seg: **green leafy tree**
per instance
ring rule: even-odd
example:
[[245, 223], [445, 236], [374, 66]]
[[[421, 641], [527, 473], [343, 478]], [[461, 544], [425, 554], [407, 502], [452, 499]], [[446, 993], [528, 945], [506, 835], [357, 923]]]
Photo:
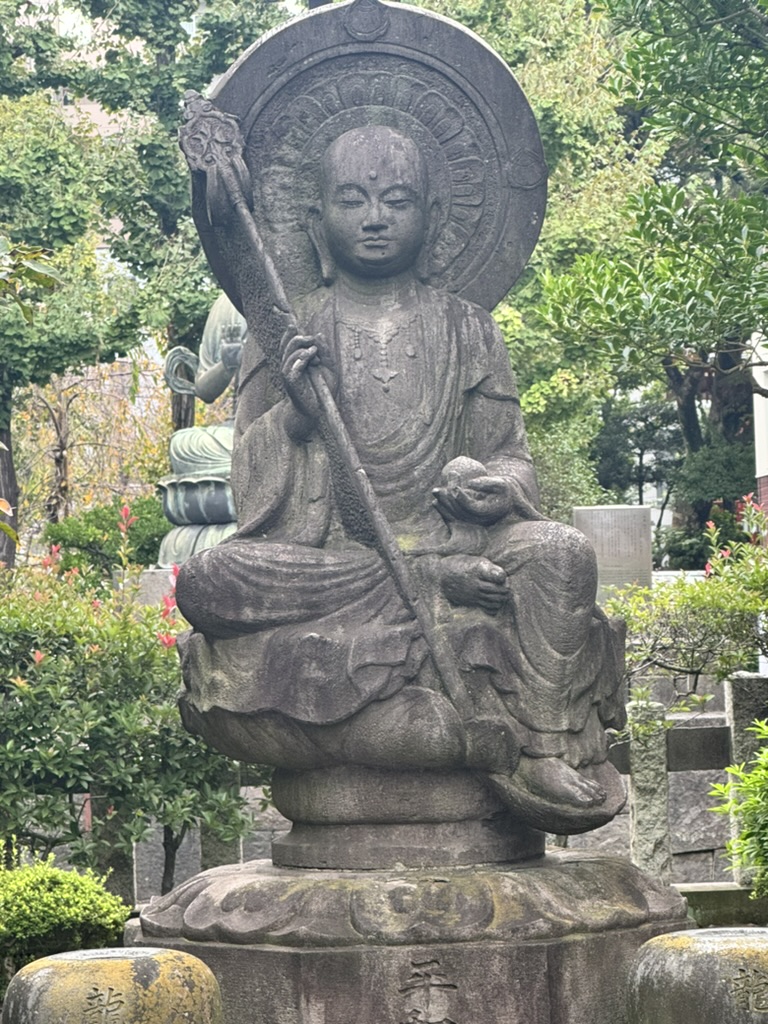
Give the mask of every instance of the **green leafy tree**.
[[[750, 440], [743, 417], [754, 388], [749, 370], [755, 359], [752, 337], [768, 328], [768, 265], [765, 259], [765, 231], [768, 220], [768, 195], [742, 195], [727, 199], [702, 186], [663, 185], [647, 190], [630, 202], [633, 224], [625, 258], [618, 261], [603, 253], [587, 255], [576, 260], [571, 274], [547, 277], [544, 313], [551, 329], [557, 333], [573, 359], [598, 351], [619, 366], [642, 369], [664, 383], [673, 393], [686, 450], [694, 453], [706, 445], [708, 431], [730, 443]], [[707, 412], [702, 414], [702, 398], [707, 398]]]
[[768, 176], [768, 140], [765, 133], [768, 104], [764, 86], [768, 51], [768, 6], [764, 0], [702, 0], [694, 5], [684, 0], [603, 0], [603, 6], [618, 29], [627, 32], [628, 45], [614, 82], [615, 91], [629, 107], [643, 117], [645, 127], [663, 138], [679, 166], [720, 171], [740, 177], [747, 175], [763, 182]]
[[[768, 114], [768, 100], [763, 84], [768, 74], [768, 8], [763, 0], [707, 0], [695, 5], [683, 0], [605, 0], [601, 5], [622, 37], [625, 47], [608, 79], [610, 90], [641, 134], [665, 149], [654, 184], [634, 191], [624, 211], [631, 230], [621, 259], [608, 248], [578, 258], [571, 273], [545, 280], [544, 318], [573, 359], [586, 350], [599, 352], [622, 369], [663, 380], [673, 395], [688, 456], [723, 444], [739, 446], [751, 444], [751, 395], [758, 390], [750, 370], [762, 360], [753, 347], [754, 336], [765, 331], [767, 318], [765, 240], [768, 223], [768, 149], [764, 128]], [[698, 507], [698, 526], [706, 514], [706, 502]]]
[[666, 493], [662, 506], [662, 512], [675, 484], [682, 460], [682, 437], [673, 408], [664, 389], [657, 386], [630, 396], [620, 393], [611, 395], [602, 406], [602, 423], [589, 451], [595, 464], [599, 483], [621, 501], [632, 491], [638, 504], [645, 503], [644, 491], [648, 484], [663, 485]]
[[[111, 253], [142, 279], [141, 318], [166, 348], [182, 344], [196, 351], [206, 317], [216, 293], [190, 217], [189, 174], [176, 142], [183, 97], [188, 88], [201, 91], [266, 30], [286, 15], [279, 3], [216, 0], [201, 7], [196, 0], [146, 4], [146, 0], [119, 0], [114, 4], [96, 0], [73, 0], [69, 6], [81, 14], [90, 33], [89, 43], [79, 49], [78, 56], [61, 62], [60, 70], [70, 96], [87, 97], [118, 118], [113, 144], [106, 205], [118, 225], [109, 239]], [[189, 396], [173, 395], [174, 427], [190, 426], [194, 421], [194, 404]]]
[[[8, 238], [12, 252], [23, 253], [19, 246], [50, 247], [53, 251], [44, 274], [36, 259], [26, 268], [29, 287], [25, 294], [25, 309], [7, 301], [0, 304], [0, 443], [0, 494], [14, 507], [18, 506], [18, 484], [14, 465], [11, 430], [15, 390], [31, 383], [46, 383], [52, 375], [86, 363], [110, 358], [140, 341], [130, 309], [137, 290], [134, 281], [116, 265], [104, 265], [96, 255], [97, 229], [102, 222], [98, 201], [105, 168], [103, 144], [89, 129], [68, 122], [61, 108], [43, 94], [32, 94], [13, 100], [0, 96], [0, 232]], [[0, 560], [12, 565], [16, 547], [3, 535], [0, 539]], [[50, 271], [57, 275], [58, 287], [47, 292]]]

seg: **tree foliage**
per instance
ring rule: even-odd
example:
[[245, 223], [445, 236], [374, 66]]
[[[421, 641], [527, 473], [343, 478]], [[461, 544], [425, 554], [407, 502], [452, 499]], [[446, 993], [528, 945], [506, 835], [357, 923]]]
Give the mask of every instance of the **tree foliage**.
[[664, 139], [679, 165], [765, 181], [768, 176], [768, 141], [765, 134], [768, 106], [764, 85], [768, 58], [768, 4], [761, 0], [620, 0], [603, 0], [603, 5], [618, 28], [628, 32], [628, 46], [612, 83], [617, 96], [642, 117], [646, 128]]
[[[69, 123], [62, 108], [41, 92], [14, 99], [0, 97], [0, 230], [14, 247], [33, 244], [52, 248], [49, 265], [57, 277], [57, 286], [52, 292], [44, 287], [50, 284], [35, 265], [22, 307], [11, 303], [0, 304], [0, 442], [0, 492], [15, 508], [19, 503], [11, 433], [14, 396], [22, 386], [46, 383], [54, 374], [125, 351], [141, 340], [131, 308], [137, 292], [136, 282], [116, 264], [105, 264], [97, 254], [98, 231], [104, 223], [98, 197], [106, 171], [106, 146], [91, 130]], [[5, 538], [0, 538], [0, 560], [12, 563], [15, 549]]]
[[[612, 362], [631, 381], [661, 380], [673, 395], [687, 455], [722, 445], [751, 445], [752, 367], [760, 363], [752, 339], [766, 328], [768, 271], [765, 240], [768, 223], [768, 151], [764, 131], [768, 110], [764, 81], [768, 75], [768, 11], [764, 0], [707, 0], [694, 4], [686, 0], [605, 0], [600, 5], [622, 37], [624, 48], [606, 82], [638, 137], [664, 149], [653, 183], [632, 191], [622, 210], [629, 229], [624, 249], [619, 254], [609, 246], [578, 257], [569, 273], [547, 276], [541, 313], [569, 359], [581, 359], [586, 350]], [[712, 499], [723, 496], [713, 491], [696, 509], [699, 527]]]

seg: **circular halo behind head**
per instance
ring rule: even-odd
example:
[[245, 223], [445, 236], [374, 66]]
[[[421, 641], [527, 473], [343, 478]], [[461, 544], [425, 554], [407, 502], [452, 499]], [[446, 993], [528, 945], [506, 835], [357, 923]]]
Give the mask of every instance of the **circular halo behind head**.
[[[219, 82], [211, 97], [218, 108], [239, 118], [245, 143], [245, 160], [254, 183], [254, 212], [290, 296], [297, 297], [322, 284], [319, 267], [306, 229], [308, 213], [319, 201], [319, 163], [329, 144], [349, 130], [369, 125], [389, 126], [416, 142], [427, 166], [430, 195], [440, 201], [440, 222], [425, 263], [430, 282], [490, 309], [501, 300], [522, 271], [538, 239], [546, 203], [546, 172], [537, 125], [528, 103], [506, 64], [475, 35], [448, 19], [404, 5], [358, 0], [315, 10], [266, 36], [251, 47]], [[203, 185], [193, 180], [193, 213], [212, 268], [235, 304], [242, 309], [241, 294], [251, 285], [240, 268], [241, 261], [222, 230], [209, 227]]]

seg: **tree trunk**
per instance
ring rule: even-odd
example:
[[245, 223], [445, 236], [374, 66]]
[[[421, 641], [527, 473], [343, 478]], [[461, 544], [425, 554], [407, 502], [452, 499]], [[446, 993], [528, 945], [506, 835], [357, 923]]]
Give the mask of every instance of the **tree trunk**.
[[703, 447], [704, 441], [698, 411], [697, 401], [701, 379], [706, 367], [687, 367], [684, 372], [669, 358], [664, 358], [663, 363], [666, 375], [675, 397], [678, 419], [683, 437], [686, 452], [690, 453], [698, 451]]
[[[2, 520], [14, 529], [18, 529], [17, 511], [19, 495], [19, 489], [14, 465], [10, 425], [12, 408], [12, 389], [8, 387], [0, 390], [0, 496], [10, 503], [14, 510], [12, 516], [3, 516]], [[16, 546], [12, 538], [0, 530], [0, 564], [10, 568], [15, 564]]]
[[711, 388], [711, 401], [709, 419], [713, 432], [728, 443], [751, 443], [753, 439], [753, 404], [752, 381], [750, 373], [739, 367], [741, 361], [741, 349], [736, 353], [723, 352], [720, 358], [720, 366], [723, 372], [715, 374]]
[[174, 431], [194, 426], [195, 422], [195, 400], [193, 395], [181, 394], [172, 394], [172, 419]]
[[170, 826], [164, 825], [163, 832], [164, 864], [161, 885], [161, 895], [165, 895], [173, 889], [176, 866], [177, 852], [181, 842], [182, 836], [177, 837]]

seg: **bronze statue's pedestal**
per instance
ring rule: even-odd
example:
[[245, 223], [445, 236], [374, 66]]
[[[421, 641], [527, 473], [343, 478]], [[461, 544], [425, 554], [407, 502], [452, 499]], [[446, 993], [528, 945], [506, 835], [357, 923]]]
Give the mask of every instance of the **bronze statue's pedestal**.
[[152, 903], [126, 933], [127, 945], [161, 945], [192, 953], [208, 963], [220, 982], [227, 1024], [476, 1024], [626, 1024], [626, 986], [632, 959], [642, 943], [657, 935], [687, 927], [685, 902], [676, 892], [645, 875], [626, 860], [564, 851], [512, 865], [357, 872], [279, 868], [266, 861], [213, 869], [197, 876]]

